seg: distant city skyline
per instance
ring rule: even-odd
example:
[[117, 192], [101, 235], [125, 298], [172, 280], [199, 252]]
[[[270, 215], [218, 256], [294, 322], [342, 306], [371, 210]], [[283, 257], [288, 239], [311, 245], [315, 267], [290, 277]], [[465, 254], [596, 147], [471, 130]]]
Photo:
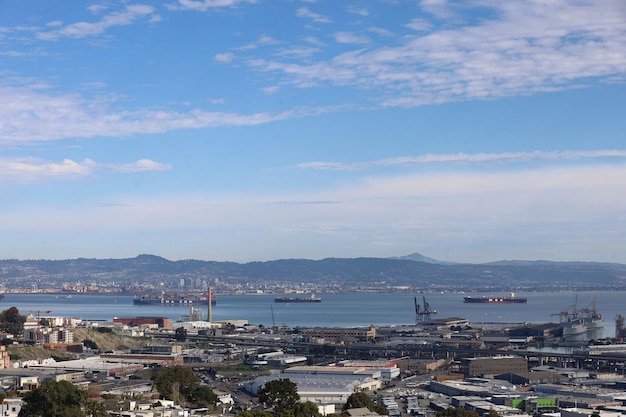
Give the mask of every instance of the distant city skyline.
[[175, 0], [159, 2], [112, 1], [74, 4], [56, 0], [4, 1], [0, 9], [0, 259], [130, 258], [148, 253], [172, 260], [191, 259], [243, 262], [296, 258], [306, 259], [404, 256], [415, 252], [442, 261], [478, 263], [511, 259], [530, 260], [626, 262], [626, 9], [620, 0], [534, 2], [517, 0], [468, 2], [383, 0], [340, 2], [325, 0]]

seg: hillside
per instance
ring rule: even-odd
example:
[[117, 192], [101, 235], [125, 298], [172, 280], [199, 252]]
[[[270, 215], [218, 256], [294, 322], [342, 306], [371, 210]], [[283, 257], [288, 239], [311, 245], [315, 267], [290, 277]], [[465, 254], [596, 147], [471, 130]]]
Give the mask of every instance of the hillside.
[[440, 263], [418, 254], [411, 254], [404, 258], [328, 258], [319, 260], [289, 259], [261, 262], [240, 263], [192, 260], [170, 261], [154, 255], [142, 255], [129, 259], [26, 260], [0, 260], [0, 281], [8, 288], [23, 288], [58, 289], [68, 282], [91, 283], [100, 287], [112, 286], [134, 292], [145, 287], [179, 288], [182, 282], [219, 280], [225, 289], [265, 285], [280, 288], [283, 283], [308, 283], [322, 290], [390, 291], [395, 287], [404, 287], [442, 291], [452, 288], [469, 291], [499, 289], [579, 289], [626, 289], [626, 265], [610, 263], [527, 261], [504, 261], [485, 264], [462, 264]]
[[149, 343], [149, 339], [141, 337], [133, 337], [116, 333], [104, 333], [92, 328], [73, 328], [74, 336], [74, 342], [80, 343], [87, 339], [94, 341], [99, 349], [104, 350], [115, 350], [138, 349]]

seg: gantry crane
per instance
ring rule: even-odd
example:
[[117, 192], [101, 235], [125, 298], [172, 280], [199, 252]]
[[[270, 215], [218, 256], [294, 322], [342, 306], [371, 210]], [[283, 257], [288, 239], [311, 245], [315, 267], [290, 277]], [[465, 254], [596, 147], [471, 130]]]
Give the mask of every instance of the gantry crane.
[[423, 308], [420, 308], [420, 306], [417, 302], [417, 298], [415, 296], [414, 298], [416, 317], [416, 324], [422, 322], [426, 321], [431, 319], [431, 314], [437, 314], [437, 311], [431, 308], [429, 304], [426, 300], [425, 296], [423, 296]]

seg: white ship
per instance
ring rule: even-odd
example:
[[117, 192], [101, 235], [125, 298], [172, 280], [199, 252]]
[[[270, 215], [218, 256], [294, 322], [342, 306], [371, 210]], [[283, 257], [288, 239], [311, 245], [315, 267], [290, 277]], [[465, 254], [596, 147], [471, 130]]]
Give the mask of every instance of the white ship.
[[602, 315], [597, 309], [597, 294], [594, 300], [590, 309], [582, 309], [581, 311], [583, 320], [586, 325], [588, 330], [590, 331], [602, 329], [604, 328], [604, 320]]
[[586, 333], [588, 331], [588, 327], [584, 321], [580, 318], [576, 318], [569, 321], [564, 322], [560, 325], [562, 325], [563, 337], [578, 335]]
[[584, 308], [578, 311], [578, 295], [576, 295], [576, 303], [570, 307], [571, 311], [569, 310], [559, 313], [562, 332], [564, 338], [575, 336], [591, 334], [601, 331], [604, 327], [604, 320], [602, 315], [597, 309], [597, 296], [591, 308]]

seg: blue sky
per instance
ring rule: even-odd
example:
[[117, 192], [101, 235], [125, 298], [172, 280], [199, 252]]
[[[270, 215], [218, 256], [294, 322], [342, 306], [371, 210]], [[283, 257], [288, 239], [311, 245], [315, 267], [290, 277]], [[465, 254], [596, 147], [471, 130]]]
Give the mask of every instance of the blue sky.
[[532, 1], [370, 0], [366, 1], [238, 0], [102, 1], [3, 0], [0, 11], [0, 259], [126, 258], [146, 252], [172, 259], [247, 261], [295, 258], [398, 256], [415, 252], [446, 261], [479, 262], [510, 259], [590, 260], [626, 263], [626, 4], [622, 0]]

